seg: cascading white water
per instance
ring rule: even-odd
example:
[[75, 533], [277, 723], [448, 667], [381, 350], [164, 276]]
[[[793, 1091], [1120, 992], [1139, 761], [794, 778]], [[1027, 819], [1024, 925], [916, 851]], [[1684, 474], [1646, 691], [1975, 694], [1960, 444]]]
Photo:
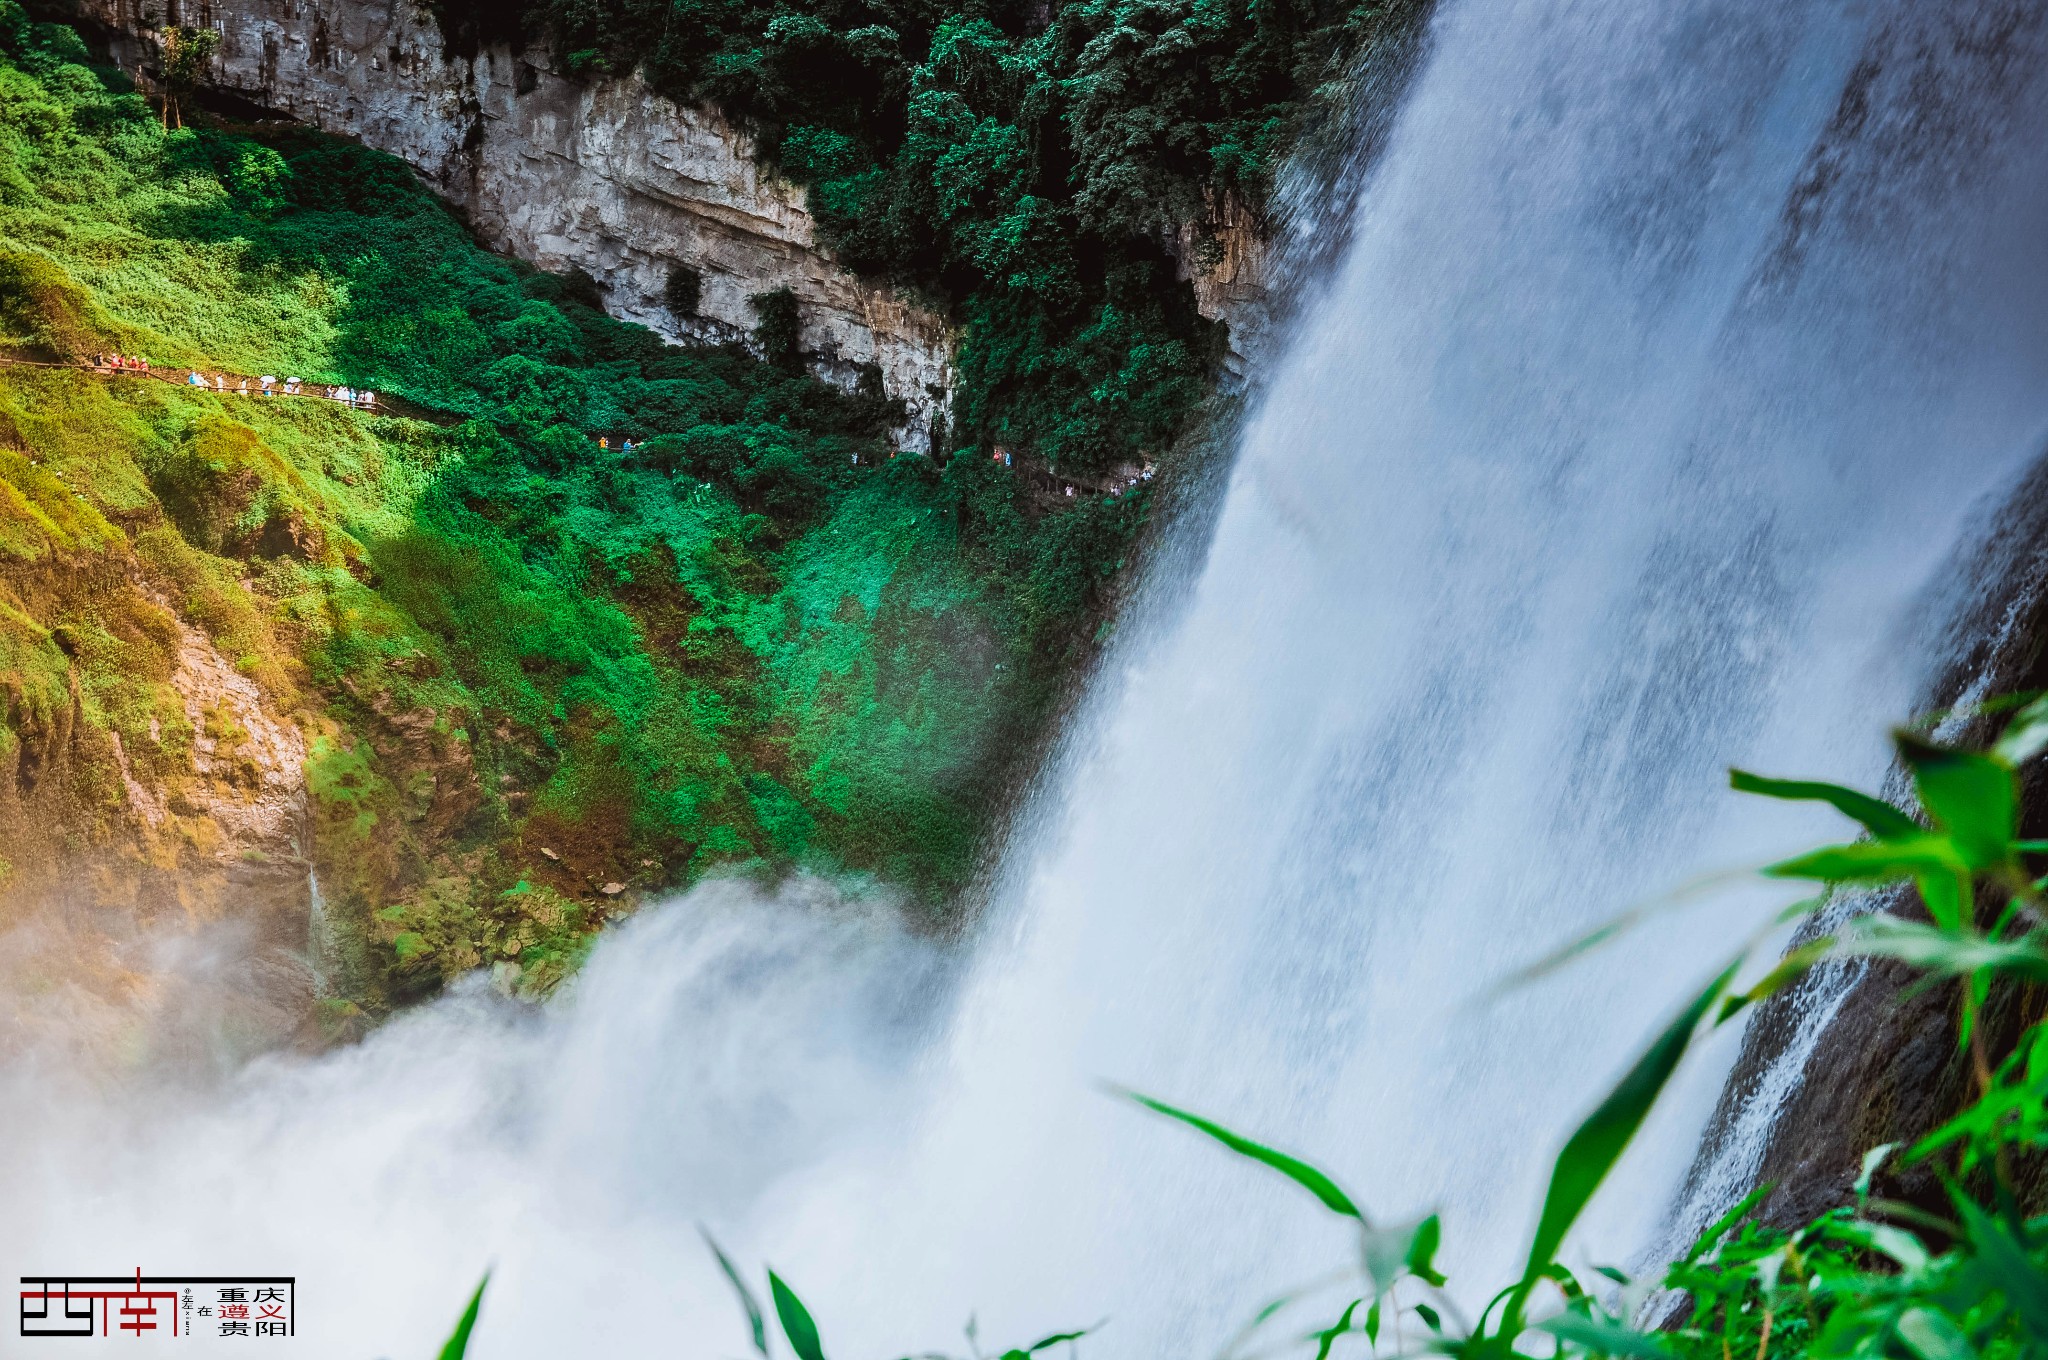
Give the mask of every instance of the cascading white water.
[[[1446, 0], [1424, 69], [1362, 198], [1350, 248], [1251, 418], [1206, 556], [1167, 620], [1121, 643], [1009, 854], [981, 935], [953, 959], [806, 885], [769, 902], [728, 884], [701, 890], [622, 928], [567, 998], [535, 1017], [472, 988], [313, 1064], [265, 1063], [191, 1110], [157, 1092], [147, 1114], [24, 1066], [5, 1127], [5, 1268], [297, 1273], [306, 1355], [426, 1354], [486, 1261], [499, 1265], [474, 1355], [738, 1355], [746, 1341], [692, 1222], [707, 1219], [743, 1261], [771, 1260], [807, 1294], [836, 1358], [951, 1347], [969, 1310], [1003, 1344], [1110, 1315], [1090, 1354], [1154, 1358], [1212, 1353], [1264, 1298], [1342, 1261], [1342, 1241], [1305, 1198], [1099, 1090], [1123, 1081], [1312, 1155], [1387, 1217], [1444, 1211], [1452, 1274], [1482, 1294], [1512, 1266], [1556, 1144], [1685, 988], [1707, 975], [1765, 905], [1742, 897], [1661, 921], [1545, 982], [1489, 1001], [1488, 984], [1639, 896], [1830, 833], [1828, 821], [1743, 805], [1721, 789], [1727, 763], [1872, 783], [1883, 773], [1882, 728], [1912, 701], [1940, 572], [1971, 510], [2039, 452], [2048, 426], [2048, 145], [2033, 134], [2048, 106], [2039, 6], [2008, 1]], [[1713, 1084], [1712, 1058], [1659, 1116], [1580, 1236], [1599, 1260], [1639, 1254], [1664, 1219]]]

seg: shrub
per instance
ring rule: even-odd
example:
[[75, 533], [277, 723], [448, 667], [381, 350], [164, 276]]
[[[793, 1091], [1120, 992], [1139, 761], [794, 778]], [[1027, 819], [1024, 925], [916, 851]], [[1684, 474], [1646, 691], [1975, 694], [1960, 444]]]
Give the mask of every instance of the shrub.
[[749, 301], [760, 320], [753, 333], [765, 360], [776, 368], [791, 372], [802, 371], [798, 302], [789, 288], [784, 287], [754, 295]]

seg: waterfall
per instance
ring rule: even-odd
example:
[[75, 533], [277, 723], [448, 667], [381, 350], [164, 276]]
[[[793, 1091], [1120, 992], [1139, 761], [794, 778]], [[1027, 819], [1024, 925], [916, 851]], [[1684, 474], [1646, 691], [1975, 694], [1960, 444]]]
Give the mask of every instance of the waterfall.
[[331, 994], [333, 946], [330, 922], [327, 918], [326, 903], [319, 882], [317, 870], [309, 866], [307, 872], [308, 916], [306, 950], [306, 958], [312, 981], [312, 993], [315, 1001], [327, 999]]
[[[9, 1260], [298, 1274], [307, 1355], [424, 1354], [489, 1261], [498, 1264], [475, 1355], [743, 1354], [743, 1327], [693, 1228], [706, 1220], [744, 1264], [768, 1259], [807, 1296], [835, 1358], [963, 1350], [962, 1321], [999, 1346], [1106, 1318], [1093, 1357], [1213, 1355], [1265, 1299], [1346, 1262], [1344, 1238], [1303, 1195], [1102, 1090], [1123, 1082], [1313, 1157], [1386, 1219], [1442, 1212], [1453, 1283], [1482, 1297], [1516, 1262], [1555, 1147], [1656, 1025], [1780, 899], [1738, 890], [1664, 917], [1535, 985], [1496, 994], [1497, 980], [1632, 902], [1840, 831], [1827, 816], [1745, 804], [1724, 791], [1727, 764], [1873, 785], [1944, 622], [1942, 572], [1975, 510], [2015, 482], [2048, 434], [2047, 77], [2040, 6], [2009, 0], [1445, 0], [1414, 82], [1361, 190], [1349, 241], [1249, 416], [1219, 509], [1119, 639], [1014, 835], [974, 938], [948, 949], [903, 934], [883, 906], [798, 882], [771, 896], [714, 883], [620, 928], [565, 997], [536, 1013], [472, 985], [317, 1063], [267, 1062], [183, 1113], [64, 1103], [3, 1127], [39, 1171], [0, 1170]], [[1705, 1051], [1573, 1239], [1574, 1260], [1631, 1262], [1654, 1250], [1729, 1052]]]

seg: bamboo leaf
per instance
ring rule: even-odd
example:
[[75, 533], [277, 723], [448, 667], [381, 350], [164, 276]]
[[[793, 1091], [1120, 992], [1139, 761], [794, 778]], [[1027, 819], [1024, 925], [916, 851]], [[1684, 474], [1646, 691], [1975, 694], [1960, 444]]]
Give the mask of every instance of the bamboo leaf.
[[733, 1289], [748, 1319], [753, 1345], [758, 1353], [764, 1357], [769, 1355], [764, 1315], [758, 1301], [742, 1275], [705, 1226], [699, 1223], [699, 1230]]
[[1921, 1360], [1975, 1360], [1976, 1352], [1958, 1326], [1944, 1314], [1928, 1308], [1917, 1307], [1906, 1310], [1899, 1318], [1896, 1327], [1902, 1341]]
[[1767, 876], [1834, 883], [1903, 881], [1925, 874], [1967, 872], [1969, 866], [1948, 836], [1922, 832], [1913, 838], [1890, 841], [1863, 841], [1829, 846], [1766, 866], [1762, 872]]
[[1965, 1234], [1991, 1282], [2002, 1292], [2037, 1345], [2048, 1344], [2048, 1279], [2006, 1227], [1986, 1214], [1972, 1199], [1958, 1191], [1951, 1191]]
[[1888, 1257], [1909, 1274], [1916, 1274], [1927, 1269], [1932, 1259], [1926, 1247], [1912, 1234], [1894, 1226], [1855, 1221], [1831, 1223], [1827, 1228], [1826, 1235], [1836, 1240], [1850, 1242]]
[[2048, 694], [2027, 701], [2007, 724], [1992, 748], [1994, 755], [2017, 769], [2048, 747]]
[[[1489, 994], [1500, 995], [1543, 979], [1588, 952], [1654, 916], [1680, 909], [1697, 897], [1738, 878], [1747, 878], [1749, 870], [1712, 873], [1701, 876], [1674, 890], [1636, 904], [1510, 974], [1489, 989]], [[1787, 920], [1821, 906], [1827, 899], [1821, 895], [1787, 908]]]
[[1514, 1330], [1530, 1288], [1552, 1262], [1567, 1233], [1636, 1132], [1687, 1049], [1700, 1021], [1731, 980], [1737, 964], [1731, 964], [1686, 1006], [1572, 1136], [1558, 1156], [1522, 1281], [1506, 1315], [1509, 1334]]
[[1866, 1152], [1861, 1162], [1859, 1175], [1852, 1188], [1859, 1204], [1867, 1200], [1874, 1177], [1883, 1164], [1899, 1146], [1897, 1141], [1878, 1145]]
[[1921, 834], [1924, 828], [1910, 816], [1890, 803], [1845, 787], [1829, 783], [1768, 778], [1738, 769], [1730, 769], [1730, 785], [1736, 790], [1789, 801], [1823, 801], [1861, 824], [1880, 840], [1905, 840]]
[[791, 1288], [771, 1268], [769, 1278], [774, 1306], [786, 1338], [799, 1360], [824, 1360], [818, 1329], [809, 1311]]
[[1279, 1172], [1311, 1192], [1322, 1203], [1332, 1211], [1365, 1222], [1365, 1217], [1346, 1193], [1329, 1176], [1306, 1162], [1248, 1139], [1212, 1121], [1133, 1091], [1122, 1091], [1126, 1096], [1145, 1107], [1196, 1129], [1238, 1154]]
[[1775, 1188], [1775, 1182], [1756, 1187], [1700, 1234], [1683, 1259], [1683, 1263], [1689, 1265], [1696, 1261], [1716, 1244], [1727, 1232], [1738, 1224], [1763, 1202]]
[[468, 1344], [479, 1314], [481, 1302], [491, 1274], [487, 1270], [475, 1290], [453, 1332], [440, 1352], [440, 1360], [464, 1360]]
[[1406, 1264], [1409, 1271], [1432, 1286], [1441, 1287], [1446, 1283], [1445, 1277], [1434, 1268], [1434, 1257], [1441, 1244], [1441, 1224], [1439, 1216], [1433, 1214], [1423, 1220], [1417, 1227], [1407, 1252]]
[[1559, 1262], [1553, 1260], [1541, 1273], [1541, 1277], [1550, 1279], [1556, 1283], [1567, 1300], [1575, 1300], [1585, 1296], [1585, 1291], [1573, 1272]]
[[1610, 1320], [1593, 1318], [1574, 1312], [1566, 1312], [1540, 1323], [1538, 1328], [1562, 1340], [1576, 1343], [1597, 1354], [1638, 1357], [1642, 1360], [1668, 1360], [1672, 1353], [1662, 1338], [1654, 1334], [1642, 1333]]
[[1493, 991], [1504, 993], [1537, 981], [1559, 970], [1572, 961], [1620, 935], [1638, 923], [1645, 915], [1640, 911], [1633, 910], [1614, 917], [1503, 978]]
[[1963, 925], [1965, 918], [1964, 902], [1968, 899], [1971, 877], [1966, 870], [1953, 869], [1947, 872], [1921, 874], [1915, 880], [1916, 889], [1932, 920], [1944, 930], [1955, 931]]
[[1318, 1339], [1318, 1346], [1316, 1360], [1327, 1360], [1335, 1340], [1350, 1329], [1352, 1318], [1364, 1300], [1355, 1298], [1344, 1310], [1337, 1322], [1331, 1327], [1316, 1334]]
[[1922, 803], [1935, 822], [1947, 832], [1970, 867], [1979, 870], [2007, 861], [2018, 822], [2019, 792], [2016, 771], [1997, 757], [1932, 744], [1907, 731], [1894, 734], [1899, 753], [1911, 772]]
[[1976, 932], [1953, 934], [1931, 925], [1880, 914], [1856, 919], [1844, 930], [1836, 948], [1843, 954], [1894, 958], [1939, 975], [2003, 974], [2035, 981], [2048, 981], [2048, 952], [2038, 937], [2031, 935], [2015, 941], [1996, 941]]
[[1040, 1339], [1025, 1350], [1024, 1354], [1034, 1354], [1060, 1344], [1081, 1339], [1103, 1325], [1099, 1321], [1095, 1326], [1088, 1328], [1054, 1334]]
[[1717, 1026], [1726, 1022], [1746, 1007], [1769, 998], [1804, 976], [1833, 950], [1835, 942], [1833, 936], [1824, 936], [1789, 951], [1774, 968], [1747, 991], [1724, 1000], [1715, 1020]]

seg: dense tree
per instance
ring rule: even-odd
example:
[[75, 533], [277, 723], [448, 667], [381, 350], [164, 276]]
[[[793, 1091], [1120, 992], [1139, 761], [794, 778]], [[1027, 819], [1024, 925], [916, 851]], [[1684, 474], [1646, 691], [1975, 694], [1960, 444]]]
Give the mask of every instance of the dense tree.
[[960, 8], [930, 0], [526, 0], [511, 10], [480, 0], [438, 0], [444, 23], [459, 38], [548, 44], [571, 74], [639, 70], [656, 87], [685, 102], [710, 102], [754, 129], [765, 157], [807, 189], [824, 236], [851, 268], [896, 280], [932, 299], [962, 324], [961, 386], [947, 431], [956, 444], [1028, 447], [1062, 468], [1099, 469], [1159, 451], [1185, 430], [1221, 355], [1224, 337], [1198, 314], [1169, 244], [1184, 224], [1206, 231], [1227, 196], [1256, 220], [1276, 167], [1326, 86], [1370, 43], [1418, 16], [1427, 0], [986, 0]]

